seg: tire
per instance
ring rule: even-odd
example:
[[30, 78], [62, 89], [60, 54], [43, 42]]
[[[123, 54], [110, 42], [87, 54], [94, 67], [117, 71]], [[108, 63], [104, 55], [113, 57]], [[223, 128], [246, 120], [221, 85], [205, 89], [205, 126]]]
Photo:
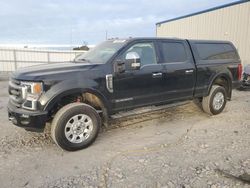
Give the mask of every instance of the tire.
[[211, 115], [216, 115], [220, 113], [224, 110], [227, 100], [227, 96], [225, 88], [218, 85], [213, 85], [208, 96], [204, 97], [203, 98], [202, 103], [202, 107], [204, 111], [205, 112]]
[[69, 151], [74, 151], [82, 149], [87, 147], [94, 142], [98, 135], [101, 124], [101, 119], [99, 115], [96, 110], [92, 107], [86, 104], [80, 103], [71, 103], [61, 108], [56, 114], [52, 122], [51, 129], [51, 134], [52, 138], [57, 145], [63, 149]]

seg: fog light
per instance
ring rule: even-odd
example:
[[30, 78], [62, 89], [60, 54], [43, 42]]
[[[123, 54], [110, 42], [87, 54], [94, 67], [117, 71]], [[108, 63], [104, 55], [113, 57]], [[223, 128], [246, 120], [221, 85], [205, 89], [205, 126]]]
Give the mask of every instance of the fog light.
[[21, 124], [24, 125], [28, 125], [30, 122], [30, 116], [25, 114], [23, 114], [19, 117], [21, 117], [20, 120]]
[[27, 125], [30, 124], [30, 120], [28, 119], [24, 119], [26, 120], [21, 120], [21, 124], [23, 125]]

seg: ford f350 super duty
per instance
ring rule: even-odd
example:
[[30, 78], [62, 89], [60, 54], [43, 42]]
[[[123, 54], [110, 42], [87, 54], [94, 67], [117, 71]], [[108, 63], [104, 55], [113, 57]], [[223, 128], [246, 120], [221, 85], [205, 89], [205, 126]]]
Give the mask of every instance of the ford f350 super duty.
[[43, 131], [47, 122], [51, 124], [51, 135], [56, 144], [62, 148], [71, 151], [85, 148], [95, 141], [101, 125], [106, 124], [111, 116], [119, 112], [145, 106], [159, 105], [187, 100], [194, 100], [207, 114], [214, 115], [222, 112], [227, 102], [232, 97], [232, 89], [238, 86], [240, 82], [242, 71], [241, 61], [236, 49], [231, 42], [220, 41], [191, 40], [163, 38], [130, 38], [128, 39], [114, 39], [104, 42], [87, 52], [79, 56], [73, 62], [51, 64], [35, 66], [20, 69], [12, 74], [9, 83], [9, 92], [8, 115], [12, 123], [29, 131]]

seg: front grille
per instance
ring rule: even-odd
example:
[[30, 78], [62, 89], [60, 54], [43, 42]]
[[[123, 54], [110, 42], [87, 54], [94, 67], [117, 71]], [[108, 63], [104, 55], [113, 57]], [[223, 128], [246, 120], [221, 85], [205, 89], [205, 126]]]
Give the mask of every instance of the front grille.
[[12, 78], [9, 82], [9, 98], [11, 103], [17, 107], [19, 107], [20, 108], [23, 102], [22, 94], [22, 90], [23, 86], [22, 88], [20, 81], [13, 79]]

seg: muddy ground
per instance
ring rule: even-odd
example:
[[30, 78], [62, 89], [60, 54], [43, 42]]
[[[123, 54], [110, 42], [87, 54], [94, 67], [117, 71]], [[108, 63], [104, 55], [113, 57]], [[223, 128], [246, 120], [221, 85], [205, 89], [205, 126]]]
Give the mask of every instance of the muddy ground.
[[78, 152], [66, 152], [57, 147], [50, 138], [49, 125], [45, 133], [41, 134], [28, 132], [15, 126], [8, 122], [6, 106], [8, 101], [7, 90], [7, 82], [0, 82], [0, 188], [19, 187], [76, 187], [160, 187], [198, 187], [224, 187], [236, 187], [243, 188], [250, 187], [248, 183], [236, 177], [245, 173], [245, 177], [250, 171], [250, 92], [234, 91], [232, 101], [228, 102], [226, 108], [222, 114], [212, 117], [205, 114], [191, 102], [181, 106], [114, 121], [108, 129], [103, 129], [96, 141], [91, 147]]

